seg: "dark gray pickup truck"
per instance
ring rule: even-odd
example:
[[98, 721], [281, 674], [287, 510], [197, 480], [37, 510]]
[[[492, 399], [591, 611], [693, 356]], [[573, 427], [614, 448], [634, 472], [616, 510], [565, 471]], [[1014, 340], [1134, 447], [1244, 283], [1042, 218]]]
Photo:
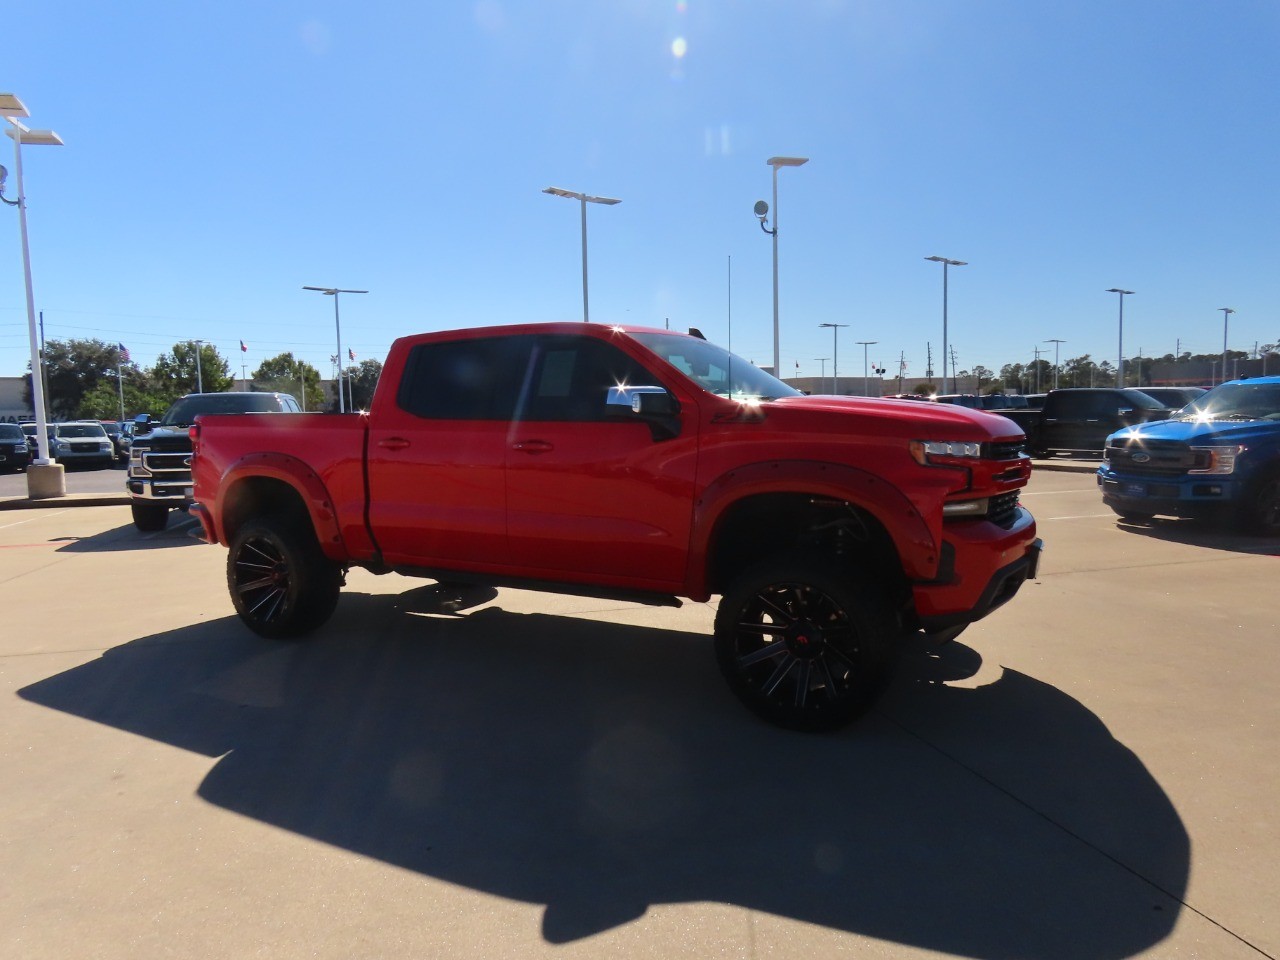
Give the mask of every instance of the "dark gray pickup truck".
[[1042, 408], [1033, 410], [1014, 409], [990, 411], [1015, 421], [1027, 434], [1026, 449], [1032, 456], [1041, 457], [1060, 452], [1102, 454], [1107, 436], [1127, 426], [1167, 418], [1172, 410], [1137, 389], [1097, 388], [1065, 388], [1051, 391], [1047, 394]]

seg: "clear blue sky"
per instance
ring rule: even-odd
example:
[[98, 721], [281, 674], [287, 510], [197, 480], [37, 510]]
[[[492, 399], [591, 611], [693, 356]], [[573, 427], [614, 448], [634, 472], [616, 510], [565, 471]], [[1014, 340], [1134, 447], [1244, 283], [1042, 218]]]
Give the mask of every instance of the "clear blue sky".
[[[1280, 56], [1280, 3], [1269, 0], [1032, 3], [1025, 0], [608, 0], [479, 0], [449, 3], [223, 2], [217, 4], [43, 0], [7, 10], [0, 88], [25, 100], [33, 128], [55, 128], [67, 145], [24, 150], [36, 301], [49, 338], [94, 337], [125, 344], [144, 366], [182, 338], [212, 341], [239, 372], [243, 339], [248, 367], [288, 349], [329, 375], [335, 339], [331, 299], [300, 290], [304, 284], [370, 289], [342, 300], [342, 338], [360, 358], [381, 358], [397, 335], [496, 323], [582, 318], [579, 205], [540, 192], [550, 185], [623, 199], [618, 206], [588, 208], [592, 320], [699, 329], [761, 365], [772, 359], [771, 246], [751, 212], [770, 192], [769, 156], [809, 156], [809, 165], [779, 173], [783, 375], [816, 375], [833, 342], [819, 322], [849, 323], [839, 336], [841, 373], [862, 373], [861, 339], [892, 374], [905, 353], [909, 376], [923, 376], [927, 342], [941, 353], [941, 267], [922, 258], [936, 254], [970, 262], [950, 271], [950, 338], [960, 369], [1030, 361], [1036, 348], [1116, 362], [1118, 299], [1105, 288], [1125, 287], [1125, 354], [1221, 351], [1225, 305], [1233, 350], [1280, 340]], [[0, 376], [25, 371], [27, 339], [16, 211], [0, 209]], [[14, 165], [6, 137], [0, 163]]]

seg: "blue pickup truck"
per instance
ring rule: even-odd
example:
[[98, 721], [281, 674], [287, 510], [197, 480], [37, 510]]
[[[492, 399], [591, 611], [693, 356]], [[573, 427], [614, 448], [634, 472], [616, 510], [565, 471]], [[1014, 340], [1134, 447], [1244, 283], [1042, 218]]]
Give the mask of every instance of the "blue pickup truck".
[[1143, 520], [1160, 514], [1235, 522], [1243, 531], [1280, 536], [1280, 377], [1266, 377], [1223, 383], [1164, 420], [1136, 425], [1113, 433], [1107, 438], [1102, 465], [1096, 477], [1105, 503], [1126, 520]]

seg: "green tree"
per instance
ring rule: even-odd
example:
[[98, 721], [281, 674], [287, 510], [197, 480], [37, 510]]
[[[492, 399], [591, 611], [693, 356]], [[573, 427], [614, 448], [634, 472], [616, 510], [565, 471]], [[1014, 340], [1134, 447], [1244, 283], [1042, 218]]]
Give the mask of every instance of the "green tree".
[[197, 376], [197, 348], [194, 340], [175, 343], [170, 353], [161, 355], [152, 369], [151, 373], [156, 395], [166, 400], [165, 405], [186, 394], [196, 392], [202, 386], [205, 393], [226, 392], [234, 385], [228, 361], [219, 354], [213, 345], [204, 342], [198, 350], [199, 366], [199, 376]]
[[[58, 420], [73, 419], [83, 415], [81, 409], [86, 395], [93, 392], [104, 379], [114, 390], [116, 368], [120, 358], [118, 346], [96, 339], [49, 340], [45, 345], [43, 358], [45, 370], [46, 394], [46, 408], [51, 419]], [[31, 379], [29, 370], [24, 387], [23, 399], [29, 406], [34, 407]], [[123, 368], [137, 370], [131, 363], [124, 363]]]
[[324, 392], [320, 385], [320, 372], [307, 362], [296, 359], [290, 351], [262, 362], [252, 374], [252, 389], [256, 391], [288, 393], [298, 398], [304, 409], [309, 411], [322, 409], [324, 401]]
[[382, 371], [382, 362], [372, 359], [368, 359], [346, 369], [346, 375], [349, 379], [349, 410], [367, 410], [370, 406], [375, 388]]

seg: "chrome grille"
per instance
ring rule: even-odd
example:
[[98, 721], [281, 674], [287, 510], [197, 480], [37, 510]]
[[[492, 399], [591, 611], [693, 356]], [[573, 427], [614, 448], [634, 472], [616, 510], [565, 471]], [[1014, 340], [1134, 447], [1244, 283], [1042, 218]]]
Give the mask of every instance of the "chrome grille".
[[1203, 468], [1208, 464], [1206, 454], [1194, 451], [1186, 444], [1166, 441], [1138, 441], [1121, 439], [1112, 441], [1106, 448], [1105, 455], [1112, 469], [1130, 475], [1160, 477], [1184, 476], [1190, 469]]

